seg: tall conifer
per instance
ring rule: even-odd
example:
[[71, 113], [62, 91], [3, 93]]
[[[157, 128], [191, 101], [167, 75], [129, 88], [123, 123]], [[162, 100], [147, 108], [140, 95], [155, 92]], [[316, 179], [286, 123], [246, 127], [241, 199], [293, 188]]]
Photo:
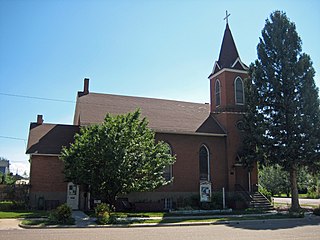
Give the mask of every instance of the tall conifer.
[[291, 211], [298, 211], [300, 207], [298, 199], [297, 178], [297, 172], [301, 166], [306, 166], [313, 171], [318, 171], [320, 164], [319, 156], [320, 144], [320, 116], [318, 90], [314, 81], [314, 71], [310, 57], [306, 54], [302, 53], [301, 40], [296, 30], [295, 24], [289, 20], [284, 12], [275, 11], [265, 23], [257, 50], [258, 59], [250, 66], [249, 77], [246, 84], [247, 112], [245, 119], [246, 132], [244, 141], [245, 157], [248, 163], [258, 160], [264, 164], [278, 164], [290, 174], [292, 202]]

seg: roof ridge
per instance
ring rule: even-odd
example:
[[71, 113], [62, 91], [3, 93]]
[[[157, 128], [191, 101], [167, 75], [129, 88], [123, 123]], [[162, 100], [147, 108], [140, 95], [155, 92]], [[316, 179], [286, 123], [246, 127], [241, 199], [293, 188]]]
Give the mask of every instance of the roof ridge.
[[154, 97], [145, 97], [139, 96], [123, 95], [117, 94], [103, 93], [99, 93], [91, 92], [86, 95], [83, 96], [94, 95], [105, 95], [119, 97], [135, 98], [142, 99], [158, 100], [161, 101], [175, 102], [186, 103], [200, 105], [206, 105], [209, 103], [202, 103], [187, 101], [171, 99], [158, 98]]

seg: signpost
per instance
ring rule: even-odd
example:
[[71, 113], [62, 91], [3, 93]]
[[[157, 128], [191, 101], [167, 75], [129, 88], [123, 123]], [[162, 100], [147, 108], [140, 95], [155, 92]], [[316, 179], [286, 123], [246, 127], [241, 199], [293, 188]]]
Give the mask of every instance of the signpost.
[[211, 182], [206, 181], [204, 182], [200, 182], [200, 202], [211, 202], [212, 191], [211, 190]]

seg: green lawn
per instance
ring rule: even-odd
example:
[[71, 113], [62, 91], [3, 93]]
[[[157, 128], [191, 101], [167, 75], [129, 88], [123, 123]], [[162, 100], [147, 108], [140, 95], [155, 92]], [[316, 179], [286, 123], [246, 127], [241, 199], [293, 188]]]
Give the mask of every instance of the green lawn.
[[36, 211], [30, 210], [16, 210], [14, 211], [0, 211], [0, 219], [11, 218], [35, 218], [46, 217], [50, 214], [48, 212], [44, 211], [40, 211], [34, 210]]
[[191, 217], [186, 219], [184, 218], [179, 218], [171, 219], [173, 218], [156, 219], [136, 220], [128, 221], [124, 220], [119, 222], [118, 224], [128, 224], [157, 223], [178, 223], [199, 222], [203, 222], [214, 223], [224, 221], [235, 221], [252, 220], [256, 220], [277, 219], [283, 219], [291, 217], [287, 214], [274, 214], [276, 215], [258, 216], [252, 216], [232, 217], [228, 217], [228, 216], [221, 218], [213, 218], [215, 217], [209, 218], [200, 218], [202, 219], [196, 218], [192, 218], [192, 216], [189, 216]]

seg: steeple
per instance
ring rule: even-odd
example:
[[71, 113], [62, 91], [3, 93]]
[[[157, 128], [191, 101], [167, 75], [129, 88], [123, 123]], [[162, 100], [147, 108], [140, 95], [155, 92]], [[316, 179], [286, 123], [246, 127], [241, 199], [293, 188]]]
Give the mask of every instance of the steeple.
[[226, 25], [220, 50], [219, 59], [215, 63], [212, 71], [209, 77], [210, 81], [211, 108], [211, 112], [242, 112], [244, 107], [245, 102], [244, 95], [244, 80], [247, 76], [248, 67], [241, 61], [236, 45], [229, 27], [228, 18], [230, 15], [226, 11]]
[[248, 70], [248, 68], [241, 60], [238, 53], [232, 34], [230, 30], [228, 22], [227, 23], [222, 42], [218, 61], [216, 61], [214, 65], [213, 70], [209, 78], [224, 68], [242, 70]]

